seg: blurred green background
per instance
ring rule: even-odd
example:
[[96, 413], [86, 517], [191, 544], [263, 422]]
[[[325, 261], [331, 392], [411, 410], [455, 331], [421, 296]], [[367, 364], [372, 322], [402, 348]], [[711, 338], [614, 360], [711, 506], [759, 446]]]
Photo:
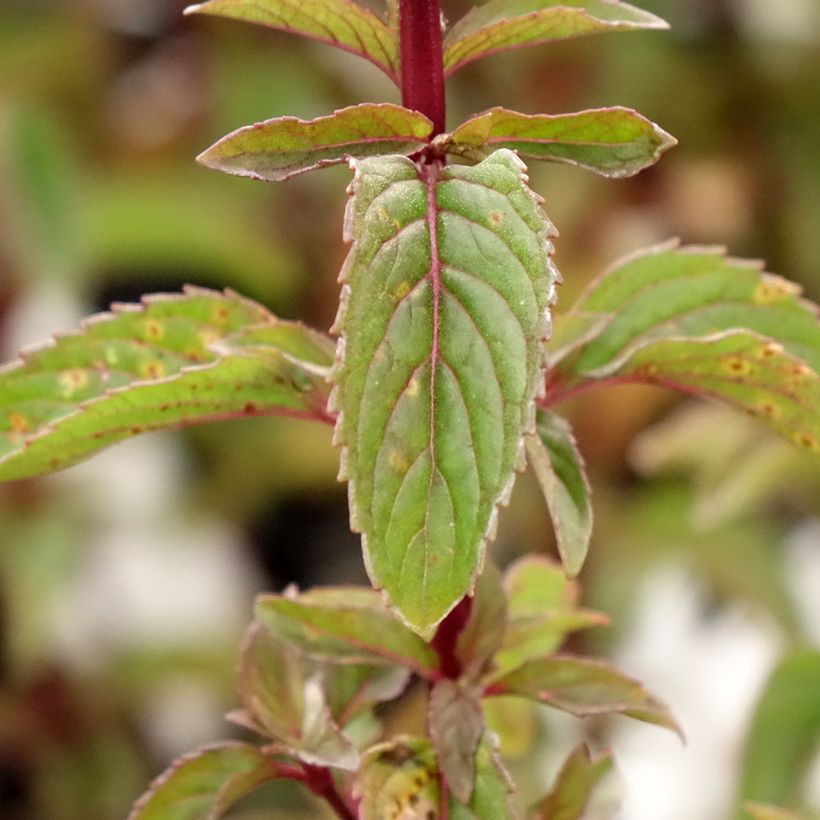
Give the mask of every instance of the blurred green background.
[[[255, 592], [297, 584], [366, 583], [328, 430], [293, 420], [265, 418], [136, 439], [63, 474], [0, 486], [0, 819], [5, 820], [120, 820], [146, 784], [176, 754], [235, 732], [221, 717], [233, 705], [232, 670]], [[185, 283], [237, 289], [278, 313], [327, 330], [336, 312], [347, 170], [337, 167], [274, 186], [219, 175], [194, 164], [195, 154], [238, 126], [278, 115], [317, 116], [360, 101], [398, 101], [396, 91], [374, 67], [328, 47], [239, 23], [184, 17], [178, 0], [5, 0], [0, 8], [0, 353], [8, 361], [23, 347], [75, 326], [82, 316], [151, 291], [176, 291]], [[561, 409], [572, 418], [592, 476], [597, 521], [591, 558], [581, 578], [585, 605], [607, 611], [613, 626], [574, 639], [569, 649], [611, 656], [672, 705], [690, 738], [686, 748], [654, 728], [524, 718], [507, 753], [526, 795], [542, 787], [576, 736], [614, 744], [621, 775], [594, 816], [611, 817], [614, 798], [622, 796], [624, 820], [710, 820], [732, 816], [742, 796], [819, 810], [820, 646], [820, 474], [816, 462], [739, 416], [648, 388], [622, 388], [588, 395]], [[814, 301], [820, 297], [820, 5], [816, 0], [647, 0], [641, 5], [671, 21], [671, 32], [601, 35], [470, 64], [449, 83], [449, 123], [497, 103], [532, 114], [619, 104], [635, 107], [681, 141], [656, 167], [631, 180], [609, 181], [564, 166], [532, 167], [530, 179], [560, 231], [556, 259], [565, 279], [558, 308], [569, 305], [590, 278], [618, 256], [677, 235], [687, 244], [727, 244], [733, 255], [765, 258], [769, 269], [799, 281]], [[524, 474], [503, 517], [492, 555], [501, 565], [529, 550], [553, 552], [552, 534], [535, 481]], [[296, 789], [277, 785], [235, 811], [235, 818], [322, 817], [322, 809]], [[771, 671], [785, 662], [753, 723], [754, 707]], [[446, 15], [454, 20], [471, 5], [463, 0], [443, 0]]]

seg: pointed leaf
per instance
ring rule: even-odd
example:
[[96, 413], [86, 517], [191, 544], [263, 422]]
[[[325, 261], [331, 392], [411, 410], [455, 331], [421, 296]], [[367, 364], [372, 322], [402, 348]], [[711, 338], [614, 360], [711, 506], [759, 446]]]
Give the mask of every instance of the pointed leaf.
[[598, 783], [612, 768], [612, 759], [609, 752], [605, 752], [593, 758], [586, 744], [580, 744], [565, 761], [549, 793], [537, 806], [533, 820], [582, 820], [585, 811], [593, 790]]
[[254, 623], [248, 632], [237, 675], [239, 694], [253, 727], [276, 742], [278, 748], [310, 764], [355, 770], [358, 764], [358, 753], [349, 739], [345, 737], [334, 720], [323, 691], [321, 671], [307, 662], [282, 640], [259, 623]]
[[398, 35], [372, 12], [352, 0], [211, 0], [186, 8], [185, 14], [206, 14], [232, 18], [302, 35], [337, 47], [367, 59], [383, 71], [398, 85]]
[[820, 652], [809, 649], [797, 649], [786, 655], [771, 675], [756, 707], [752, 723], [745, 740], [739, 798], [793, 808], [799, 805], [801, 788], [815, 752], [820, 734], [820, 698], [816, 695], [820, 689]]
[[23, 353], [21, 360], [0, 369], [0, 481], [62, 469], [106, 446], [139, 433], [229, 418], [281, 414], [327, 420], [325, 380], [333, 349], [324, 337], [298, 324], [279, 321], [259, 305], [233, 295], [191, 288], [183, 295], [159, 295], [146, 298], [141, 305], [115, 306], [113, 312], [88, 319], [77, 333], [61, 336], [50, 344]]
[[266, 595], [257, 598], [257, 617], [273, 631], [309, 656], [350, 663], [397, 664], [410, 668], [422, 675], [429, 675], [438, 667], [438, 658], [425, 642], [400, 622], [382, 603], [379, 595], [371, 590], [338, 588], [335, 602], [307, 592], [299, 597]]
[[529, 661], [516, 669], [494, 680], [487, 692], [488, 695], [515, 694], [532, 699], [580, 717], [616, 713], [668, 728], [680, 734], [680, 730], [666, 706], [649, 695], [641, 684], [606, 663], [592, 659], [563, 656], [554, 656]]
[[346, 161], [351, 157], [362, 158], [386, 154], [412, 154], [423, 147], [432, 132], [432, 122], [421, 114], [390, 103], [357, 105], [338, 110], [331, 115], [308, 121], [292, 117], [276, 118], [238, 129], [220, 140], [197, 157], [198, 162], [211, 168], [232, 174], [267, 181], [282, 181], [303, 172]]
[[518, 814], [512, 800], [514, 789], [513, 783], [500, 758], [497, 741], [490, 732], [484, 732], [475, 754], [475, 781], [473, 790], [467, 806], [451, 798], [449, 806], [449, 820], [517, 820]]
[[385, 588], [393, 605], [413, 628], [427, 635], [457, 601], [469, 591], [487, 539], [493, 535], [497, 504], [505, 500], [521, 458], [522, 435], [532, 428], [532, 400], [541, 383], [542, 347], [557, 274], [550, 261], [550, 226], [524, 181], [524, 166], [512, 152], [499, 151], [475, 167], [427, 165], [419, 168], [403, 157], [385, 157], [353, 163], [356, 173], [346, 224], [353, 245], [343, 271], [344, 289], [338, 326], [343, 331], [334, 403], [340, 410], [336, 438], [345, 446], [342, 473], [350, 479], [351, 525], [362, 533], [367, 567], [374, 585]]
[[580, 572], [588, 550], [592, 529], [592, 509], [590, 501], [590, 489], [583, 460], [568, 422], [558, 416], [540, 410], [537, 419], [536, 433], [526, 439], [529, 462], [532, 466], [548, 505], [558, 548], [566, 572], [573, 578]]
[[458, 637], [456, 645], [456, 656], [462, 665], [464, 679], [475, 680], [480, 676], [491, 661], [503, 638], [507, 620], [506, 598], [501, 582], [501, 577], [495, 566], [488, 562], [477, 582], [468, 620]]
[[495, 675], [503, 674], [522, 665], [529, 660], [549, 655], [559, 647], [568, 633], [578, 630], [608, 624], [608, 619], [603, 613], [577, 608], [579, 589], [576, 583], [567, 579], [561, 567], [548, 559], [538, 556], [528, 556], [519, 560], [508, 569], [504, 579], [509, 611], [507, 627], [501, 647], [495, 656]]
[[567, 357], [596, 338], [612, 320], [612, 314], [587, 312], [572, 310], [571, 312], [554, 315], [552, 333], [547, 347], [548, 363], [548, 369], [553, 369]]
[[631, 109], [620, 107], [605, 108], [558, 115], [527, 115], [497, 107], [471, 117], [452, 132], [436, 138], [436, 143], [447, 153], [478, 159], [499, 148], [514, 150], [524, 158], [555, 161], [579, 166], [608, 177], [624, 177], [633, 175], [656, 162], [662, 153], [676, 144], [676, 140], [658, 126]]
[[398, 738], [392, 741], [372, 747], [363, 757], [356, 783], [356, 792], [361, 798], [359, 809], [359, 820], [383, 820], [388, 817], [429, 818], [438, 818], [439, 796], [439, 783], [434, 751], [429, 740], [418, 738]]
[[820, 452], [820, 423], [816, 411], [820, 381], [820, 308], [800, 298], [798, 286], [763, 271], [758, 263], [728, 259], [720, 248], [678, 248], [672, 243], [619, 262], [591, 286], [572, 310], [611, 313], [614, 318], [591, 341], [560, 363], [548, 389], [548, 403], [587, 379], [609, 379], [613, 381], [643, 381], [726, 400], [769, 423], [777, 430], [810, 451]]
[[475, 6], [447, 32], [444, 42], [444, 66], [447, 77], [469, 62], [502, 51], [533, 45], [539, 45], [593, 33], [616, 30], [663, 29], [669, 27], [663, 20], [649, 13], [617, 0], [489, 0], [485, 4]]
[[462, 804], [467, 804], [472, 794], [476, 776], [475, 757], [479, 741], [484, 731], [484, 723], [482, 709], [476, 692], [464, 687], [457, 681], [445, 679], [435, 685], [430, 694], [428, 713], [429, 732], [435, 750], [439, 768], [455, 798]]
[[150, 788], [133, 807], [127, 820], [215, 820], [240, 798], [262, 784], [279, 777], [274, 762], [255, 747], [244, 743], [226, 743], [206, 748], [181, 758], [151, 784]]

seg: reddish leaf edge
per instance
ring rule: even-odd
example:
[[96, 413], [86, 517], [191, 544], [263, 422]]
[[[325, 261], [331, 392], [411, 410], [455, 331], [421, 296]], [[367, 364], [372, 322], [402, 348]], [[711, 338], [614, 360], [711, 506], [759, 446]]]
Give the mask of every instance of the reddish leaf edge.
[[[396, 86], [400, 88], [400, 79], [397, 65], [384, 53], [386, 59], [384, 63], [365, 52], [346, 45], [331, 37], [324, 37], [306, 33], [288, 26], [272, 26], [268, 24], [258, 23], [265, 27], [304, 37], [339, 49], [369, 62], [385, 74]], [[211, 14], [204, 8], [209, 5], [209, 0], [203, 0], [203, 2], [191, 4], [183, 9], [183, 16], [191, 16], [197, 14]], [[387, 34], [394, 34], [393, 30], [381, 17], [365, 7], [360, 6], [361, 11], [373, 17], [376, 22], [384, 26]], [[252, 22], [239, 19], [237, 22]], [[349, 25], [355, 28], [354, 24]]]

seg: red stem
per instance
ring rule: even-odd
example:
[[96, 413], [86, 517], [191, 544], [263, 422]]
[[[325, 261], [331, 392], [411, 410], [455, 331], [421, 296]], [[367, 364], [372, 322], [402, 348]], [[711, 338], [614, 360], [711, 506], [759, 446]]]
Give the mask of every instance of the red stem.
[[462, 664], [456, 653], [458, 639], [469, 619], [472, 606], [472, 600], [469, 596], [465, 596], [444, 619], [439, 625], [430, 643], [431, 646], [438, 655], [441, 673], [445, 678], [456, 679], [462, 674]]
[[356, 820], [356, 815], [347, 804], [337, 789], [330, 771], [326, 768], [308, 764], [304, 764], [304, 777], [303, 781], [307, 787], [317, 795], [324, 798], [342, 820]]
[[435, 127], [430, 139], [445, 131], [445, 104], [440, 3], [436, 0], [399, 0], [399, 33], [402, 103], [404, 107], [420, 112], [430, 119]]

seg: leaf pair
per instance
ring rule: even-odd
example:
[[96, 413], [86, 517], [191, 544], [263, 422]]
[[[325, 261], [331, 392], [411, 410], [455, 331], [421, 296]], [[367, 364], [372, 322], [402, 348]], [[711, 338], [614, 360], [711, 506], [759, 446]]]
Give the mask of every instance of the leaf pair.
[[[228, 173], [268, 181], [282, 181], [301, 173], [344, 161], [388, 154], [413, 155], [430, 143], [434, 124], [423, 114], [387, 103], [364, 104], [339, 110], [330, 115], [307, 121], [291, 117], [275, 118], [240, 129], [224, 137], [197, 158], [204, 165]], [[432, 149], [440, 155], [451, 154], [477, 162], [500, 147], [517, 151], [521, 157], [573, 164], [609, 177], [631, 176], [653, 163], [677, 141], [637, 112], [626, 108], [614, 107], [559, 115], [527, 115], [496, 107], [470, 118], [451, 133], [438, 135], [432, 141]]]
[[[548, 43], [604, 31], [667, 28], [666, 23], [653, 15], [617, 0], [492, 0], [472, 9], [446, 33], [443, 58], [445, 73], [448, 77], [467, 63], [505, 50]], [[185, 9], [187, 14], [198, 13], [232, 18], [302, 35], [337, 47], [372, 62], [399, 86], [399, 41], [397, 0], [387, 0], [387, 20], [350, 0], [211, 0]]]

